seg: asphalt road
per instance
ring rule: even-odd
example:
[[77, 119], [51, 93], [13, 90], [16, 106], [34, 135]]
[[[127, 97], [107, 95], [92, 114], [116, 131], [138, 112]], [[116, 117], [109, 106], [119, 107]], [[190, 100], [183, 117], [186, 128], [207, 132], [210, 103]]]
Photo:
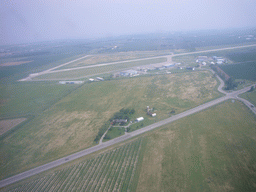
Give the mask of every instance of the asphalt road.
[[[244, 99], [238, 97], [239, 94], [246, 92], [252, 87], [250, 86], [249, 86], [245, 88], [231, 93], [227, 93], [226, 96], [219, 98], [201, 105], [194, 108], [173, 116], [164, 120], [158, 122], [145, 127], [130, 133], [128, 133], [124, 135], [111, 140], [100, 144], [95, 146], [73, 154], [54, 161], [35, 168], [22, 173], [16, 175], [0, 181], [0, 188], [32, 176], [66, 163], [95, 152], [121, 142], [149, 131], [161, 126], [165, 125], [182, 118], [193, 114], [201, 111], [218, 104], [221, 103], [226, 100], [231, 99], [237, 99], [243, 102], [256, 114], [255, 108], [251, 108], [252, 104], [248, 101]], [[221, 83], [220, 86], [223, 86], [223, 83]], [[225, 93], [223, 90], [221, 91]], [[222, 82], [221, 78], [220, 81]]]

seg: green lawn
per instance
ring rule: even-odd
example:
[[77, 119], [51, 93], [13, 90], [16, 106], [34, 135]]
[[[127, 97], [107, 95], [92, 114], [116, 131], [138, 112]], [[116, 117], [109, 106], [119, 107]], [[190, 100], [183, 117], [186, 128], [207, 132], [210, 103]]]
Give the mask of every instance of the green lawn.
[[125, 128], [121, 127], [111, 127], [108, 131], [103, 140], [104, 141], [102, 142], [107, 141], [114, 138], [118, 137], [124, 134], [125, 132]]

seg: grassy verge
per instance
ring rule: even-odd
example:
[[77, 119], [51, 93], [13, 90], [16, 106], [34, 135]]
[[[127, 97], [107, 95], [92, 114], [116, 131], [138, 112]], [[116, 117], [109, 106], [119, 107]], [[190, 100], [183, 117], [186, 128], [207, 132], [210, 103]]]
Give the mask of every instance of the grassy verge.
[[256, 106], [256, 90], [255, 90], [251, 92], [242, 93], [244, 94], [239, 95], [239, 97], [241, 97], [249, 101], [255, 106]]

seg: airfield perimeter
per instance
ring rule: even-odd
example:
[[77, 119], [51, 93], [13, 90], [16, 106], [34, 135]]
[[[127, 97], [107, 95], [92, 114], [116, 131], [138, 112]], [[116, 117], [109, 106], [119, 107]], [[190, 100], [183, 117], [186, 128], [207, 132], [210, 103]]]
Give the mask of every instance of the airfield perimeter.
[[[226, 50], [236, 49], [252, 47], [256, 46], [256, 44], [251, 44], [253, 45], [248, 45], [231, 47], [223, 48], [208, 50], [185, 53], [182, 53], [169, 55], [153, 57], [138, 59], [134, 59], [125, 61], [121, 61], [106, 63], [93, 65], [78, 67], [72, 67], [74, 68], [55, 70], [57, 69], [70, 64], [77, 61], [81, 60], [91, 55], [87, 55], [68, 62], [52, 68], [46, 70], [38, 73], [35, 73], [31, 74], [27, 77], [19, 80], [20, 81], [31, 81], [36, 77], [47, 74], [63, 72], [90, 68], [106, 66], [120, 64], [121, 62], [124, 63], [138, 61], [150, 59], [154, 59], [166, 57], [181, 56], [194, 54], [212, 52]], [[83, 77], [79, 77], [77, 78], [71, 78], [74, 79], [79, 79]], [[99, 75], [97, 74], [92, 74], [89, 76], [94, 75]], [[45, 79], [41, 79], [41, 81], [47, 80]], [[55, 79], [47, 79], [50, 80], [57, 80]], [[86, 77], [88, 76], [83, 76]]]
[[[187, 116], [198, 112], [223, 102], [229, 99], [237, 99], [241, 101], [252, 110], [253, 113], [256, 114], [256, 109], [251, 107], [253, 105], [248, 101], [237, 96], [250, 90], [251, 86], [245, 88], [240, 90], [229, 93], [223, 92], [222, 87], [224, 86], [224, 82], [217, 76], [221, 83], [218, 90], [226, 95], [222, 97], [201, 105], [194, 108], [181, 113], [156, 123], [150, 125], [130, 133], [124, 135], [103, 143], [95, 146], [73, 154], [54, 161], [46, 164], [24, 172], [11, 177], [0, 181], [0, 188], [24, 179], [37, 174], [58, 166], [84, 156], [95, 152], [126, 140], [144, 133], [152, 130], [163, 125], [167, 124]], [[199, 53], [220, 50], [240, 48], [247, 47], [256, 46], [256, 45], [250, 45], [246, 46], [243, 46], [228, 48], [219, 49], [189, 53], [178, 54], [178, 55], [189, 54]]]

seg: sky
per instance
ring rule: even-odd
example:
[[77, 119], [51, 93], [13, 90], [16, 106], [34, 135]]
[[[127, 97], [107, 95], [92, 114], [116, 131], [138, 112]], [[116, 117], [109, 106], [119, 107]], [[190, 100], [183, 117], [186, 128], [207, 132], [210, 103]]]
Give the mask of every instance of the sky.
[[256, 27], [256, 0], [157, 0], [0, 0], [0, 45], [45, 41], [61, 39], [84, 39], [110, 37], [122, 35], [137, 34], [160, 32], [168, 32], [188, 30], [222, 29], [250, 27]]

